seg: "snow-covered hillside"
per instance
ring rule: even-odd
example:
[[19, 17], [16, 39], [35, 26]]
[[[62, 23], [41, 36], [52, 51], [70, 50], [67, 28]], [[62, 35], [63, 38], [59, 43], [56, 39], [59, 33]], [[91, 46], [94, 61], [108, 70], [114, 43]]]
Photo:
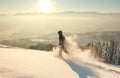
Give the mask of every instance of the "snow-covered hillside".
[[0, 48], [0, 78], [120, 78], [120, 67], [118, 66], [116, 66], [110, 65], [95, 61], [92, 61], [92, 58], [89, 58], [88, 60], [88, 54], [89, 50], [84, 51], [84, 53], [82, 52], [80, 56], [80, 54], [76, 54], [72, 56], [72, 55], [69, 56], [64, 54], [63, 58], [56, 57], [54, 54], [54, 52], [47, 52], [31, 50], [24, 49], [20, 49], [16, 48], [17, 49], [11, 48]]

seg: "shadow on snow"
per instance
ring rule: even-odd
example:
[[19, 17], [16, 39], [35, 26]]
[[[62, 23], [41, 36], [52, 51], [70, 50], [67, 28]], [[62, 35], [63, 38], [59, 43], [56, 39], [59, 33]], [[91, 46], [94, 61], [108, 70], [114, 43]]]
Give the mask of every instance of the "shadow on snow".
[[74, 72], [76, 72], [79, 77], [80, 78], [89, 78], [87, 77], [96, 78], [101, 78], [95, 73], [97, 72], [95, 72], [91, 69], [87, 67], [82, 65], [78, 65], [72, 61], [71, 60], [67, 60], [63, 59], [71, 68]]

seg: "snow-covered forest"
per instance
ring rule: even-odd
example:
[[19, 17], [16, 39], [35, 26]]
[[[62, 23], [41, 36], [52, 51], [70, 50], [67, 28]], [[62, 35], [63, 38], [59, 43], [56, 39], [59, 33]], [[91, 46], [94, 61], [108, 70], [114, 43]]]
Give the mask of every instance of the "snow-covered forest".
[[104, 62], [114, 64], [120, 65], [120, 41], [115, 40], [111, 40], [109, 41], [99, 42], [95, 44], [93, 43], [89, 43], [88, 46], [92, 51], [91, 50], [92, 53], [92, 55], [93, 53], [95, 57], [101, 58]]

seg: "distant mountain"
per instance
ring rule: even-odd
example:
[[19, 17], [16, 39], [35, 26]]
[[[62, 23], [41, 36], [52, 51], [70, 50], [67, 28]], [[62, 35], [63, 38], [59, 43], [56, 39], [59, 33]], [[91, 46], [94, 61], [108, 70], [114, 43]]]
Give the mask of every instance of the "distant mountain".
[[[70, 14], [75, 15], [84, 15], [82, 14], [87, 15], [120, 15], [120, 13], [105, 13], [93, 11], [82, 11], [84, 12], [80, 11], [82, 12], [78, 11], [65, 11], [63, 12], [55, 12], [47, 14], [45, 15], [72, 15]], [[25, 13], [17, 13], [14, 15], [44, 15], [46, 14], [38, 12], [34, 12], [32, 13], [29, 12]]]
[[115, 15], [120, 16], [120, 13], [112, 12], [114, 13], [105, 13], [94, 11], [65, 11], [61, 12], [54, 12], [46, 14], [39, 12], [20, 12], [13, 14], [2, 14], [4, 13], [0, 14], [0, 16], [14, 15], [21, 15], [25, 16], [34, 15], [72, 15], [70, 14], [75, 15]]
[[64, 15], [69, 14], [91, 14], [98, 15], [102, 15], [103, 13], [92, 11], [81, 12], [77, 11], [65, 11], [63, 12], [52, 13], [55, 14], [66, 14]]

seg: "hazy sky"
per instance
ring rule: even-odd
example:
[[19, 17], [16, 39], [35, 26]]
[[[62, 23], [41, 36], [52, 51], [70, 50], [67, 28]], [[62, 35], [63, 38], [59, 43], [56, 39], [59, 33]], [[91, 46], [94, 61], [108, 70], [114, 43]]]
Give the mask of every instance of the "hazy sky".
[[[62, 30], [66, 32], [81, 32], [100, 31], [116, 31], [120, 30], [120, 0], [0, 0], [0, 34], [3, 30], [3, 32], [10, 31], [15, 32], [13, 31], [20, 32], [37, 32], [42, 33], [55, 32], [59, 30]], [[79, 14], [78, 16], [77, 14], [70, 16], [72, 15], [67, 14], [63, 15], [37, 15], [39, 16], [31, 15], [31, 11], [34, 14], [41, 12], [49, 13], [50, 12], [62, 12], [65, 11], [72, 11], [76, 12], [83, 11], [87, 11], [87, 14], [83, 15]], [[107, 12], [108, 14], [103, 14], [103, 15], [99, 13], [97, 14], [94, 13], [91, 15], [90, 11], [103, 12]], [[110, 12], [115, 13], [119, 13], [114, 15], [109, 15], [109, 11]], [[3, 16], [4, 14], [8, 14], [8, 15], [8, 16]], [[9, 16], [9, 13], [12, 14], [14, 14], [14, 15], [10, 15]], [[20, 15], [15, 15], [18, 14]], [[24, 14], [21, 14], [22, 13]]]
[[39, 12], [40, 10], [40, 6], [39, 8], [40, 4], [41, 6], [40, 1], [49, 1], [49, 2], [52, 7], [51, 11], [53, 12], [60, 11], [64, 11], [68, 10], [67, 11], [71, 10], [76, 11], [92, 11], [107, 12], [120, 12], [120, 0], [0, 0], [0, 12], [4, 13], [7, 12], [26, 12], [30, 11], [32, 12], [36, 11]]

